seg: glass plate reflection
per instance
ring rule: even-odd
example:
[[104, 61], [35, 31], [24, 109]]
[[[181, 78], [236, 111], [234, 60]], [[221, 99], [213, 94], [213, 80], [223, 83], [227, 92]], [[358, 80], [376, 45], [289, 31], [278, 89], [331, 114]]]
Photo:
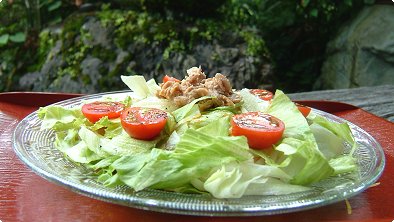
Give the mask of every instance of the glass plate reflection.
[[[96, 176], [92, 171], [65, 158], [63, 154], [53, 146], [54, 138], [54, 132], [50, 130], [40, 131], [41, 120], [37, 117], [37, 113], [33, 112], [25, 118], [17, 125], [13, 137], [13, 146], [16, 153], [23, 162], [39, 175], [50, 181], [68, 188], [75, 192], [97, 199], [109, 202], [141, 209], [163, 212], [190, 215], [233, 216], [270, 215], [297, 211], [314, 208], [337, 202], [351, 197], [365, 190], [379, 178], [384, 168], [385, 163], [383, 150], [373, 137], [360, 128], [350, 122], [349, 124], [359, 146], [355, 153], [359, 167], [359, 172], [329, 178], [314, 184], [311, 191], [279, 196], [249, 196], [237, 199], [216, 199], [209, 195], [191, 194], [185, 194], [149, 189], [137, 192], [125, 186], [120, 186], [113, 188], [106, 187], [96, 181]], [[113, 96], [122, 98], [128, 95], [130, 91], [120, 91], [84, 96], [63, 101], [55, 104], [70, 107], [79, 105], [85, 100], [96, 100], [104, 97]], [[319, 110], [313, 111], [318, 114], [337, 122], [347, 121]]]

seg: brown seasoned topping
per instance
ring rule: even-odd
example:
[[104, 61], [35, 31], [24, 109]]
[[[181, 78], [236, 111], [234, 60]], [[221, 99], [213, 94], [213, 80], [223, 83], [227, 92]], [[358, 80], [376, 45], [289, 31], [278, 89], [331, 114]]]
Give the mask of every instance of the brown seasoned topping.
[[213, 95], [217, 94], [219, 95], [230, 96], [232, 93], [232, 88], [230, 83], [228, 79], [223, 75], [219, 73], [214, 76], [216, 77], [206, 79], [204, 85]]
[[207, 78], [202, 69], [197, 67], [194, 67], [187, 70], [187, 76], [180, 82], [169, 81], [165, 83], [161, 84], [161, 90], [158, 91], [157, 96], [159, 97], [168, 99], [172, 101], [179, 107], [183, 106], [198, 98], [205, 96], [211, 96], [216, 97], [210, 100], [201, 103], [199, 108], [206, 109], [219, 106], [230, 106], [241, 101], [240, 97], [236, 94], [233, 93], [231, 85], [229, 80], [223, 74], [217, 73], [213, 78]]
[[206, 75], [203, 72], [201, 68], [193, 67], [187, 70], [187, 72], [188, 76], [185, 78], [185, 82], [186, 81], [192, 85], [200, 85], [202, 81], [206, 79]]

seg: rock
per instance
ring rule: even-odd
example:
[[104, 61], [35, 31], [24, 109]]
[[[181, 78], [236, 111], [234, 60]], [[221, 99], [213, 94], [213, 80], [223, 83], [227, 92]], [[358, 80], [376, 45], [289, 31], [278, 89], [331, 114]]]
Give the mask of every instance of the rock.
[[53, 81], [52, 81], [48, 87], [49, 91], [58, 92], [67, 92], [86, 93], [91, 93], [96, 91], [92, 89], [92, 86], [87, 85], [87, 86], [82, 83], [77, 79], [73, 79], [70, 75], [65, 75], [57, 78]]
[[100, 59], [92, 57], [89, 56], [83, 60], [81, 64], [82, 74], [83, 75], [89, 76], [90, 84], [88, 85], [97, 86], [98, 84], [99, 79], [101, 79], [102, 75], [101, 76], [100, 70], [103, 66], [103, 62]]
[[386, 84], [394, 84], [394, 7], [390, 5], [375, 5], [365, 8], [348, 24], [341, 28], [339, 34], [327, 45], [327, 58], [322, 67], [322, 73], [320, 77], [316, 82], [314, 86], [315, 89], [332, 89], [349, 88], [363, 86], [370, 86]]
[[[29, 91], [33, 90], [33, 87], [36, 82], [38, 82], [39, 79], [41, 75], [40, 76], [40, 72], [30, 72], [32, 73], [27, 73], [20, 78], [19, 81], [19, 86], [25, 91]], [[18, 89], [19, 91], [19, 88]]]
[[[32, 90], [33, 91], [51, 91], [50, 86], [57, 77], [57, 72], [59, 68], [64, 66], [64, 62], [60, 55], [62, 46], [62, 41], [57, 41], [54, 47], [50, 50], [48, 54], [45, 62], [40, 70], [32, 73], [27, 73], [20, 78], [19, 83], [20, 90], [28, 91]], [[55, 89], [53, 91], [61, 91]]]
[[[211, 44], [200, 44], [196, 45], [190, 54], [180, 53], [174, 54], [171, 60], [163, 62], [163, 67], [166, 67], [164, 74], [171, 74], [178, 78], [183, 78], [187, 69], [193, 66], [201, 66], [207, 76], [208, 77], [212, 77], [217, 73], [222, 73], [228, 77], [234, 88], [241, 89], [246, 87], [251, 88], [263, 87], [268, 88], [272, 86], [268, 80], [268, 76], [272, 74], [271, 64], [256, 57], [248, 56], [244, 54], [246, 46], [246, 44], [242, 44], [230, 46], [227, 47], [216, 43]], [[266, 85], [262, 85], [262, 83], [266, 83]]]
[[168, 45], [157, 41], [142, 41], [130, 36], [125, 37], [138, 40], [128, 41], [121, 45], [115, 43], [119, 36], [115, 35], [117, 26], [110, 25], [103, 26], [98, 16], [90, 13], [86, 16], [80, 15], [65, 21], [71, 22], [64, 25], [64, 30], [68, 31], [65, 36], [61, 32], [50, 36], [57, 36], [57, 41], [53, 48], [48, 52], [46, 60], [40, 70], [25, 74], [19, 81], [21, 90], [66, 92], [87, 94], [127, 89], [120, 79], [120, 75], [142, 75], [147, 79], [155, 78], [157, 82], [161, 82], [163, 76], [167, 74], [182, 79], [186, 74], [186, 70], [194, 66], [201, 66], [209, 78], [217, 73], [221, 73], [228, 76], [234, 88], [240, 89], [245, 87], [252, 88], [258, 87], [263, 83], [268, 83], [267, 78], [271, 73], [271, 67], [268, 59], [260, 55], [252, 56], [246, 53], [248, 44], [239, 34], [232, 32], [223, 33], [227, 41], [214, 40], [196, 43], [190, 48], [183, 46], [179, 39], [179, 50], [173, 50], [168, 53], [166, 52]]
[[111, 49], [112, 42], [110, 38], [109, 37], [111, 30], [104, 28], [101, 23], [97, 18], [93, 17], [88, 17], [86, 22], [83, 24], [82, 29], [83, 30], [87, 33], [89, 33], [89, 36], [87, 38], [83, 38], [84, 44], [90, 45], [93, 46], [100, 46], [107, 49]]

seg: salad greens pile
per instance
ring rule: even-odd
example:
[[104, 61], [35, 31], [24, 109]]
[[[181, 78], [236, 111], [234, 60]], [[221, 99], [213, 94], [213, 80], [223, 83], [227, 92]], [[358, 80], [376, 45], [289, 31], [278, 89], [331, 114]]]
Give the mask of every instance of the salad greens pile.
[[[191, 193], [209, 193], [217, 198], [237, 198], [247, 195], [280, 195], [310, 190], [309, 185], [329, 177], [357, 170], [357, 163], [352, 155], [357, 145], [347, 124], [333, 122], [312, 112], [305, 118], [291, 100], [282, 91], [277, 90], [271, 102], [264, 101], [251, 94], [246, 89], [238, 91], [243, 101], [238, 107], [221, 107], [201, 112], [197, 102], [211, 97], [202, 97], [180, 108], [176, 107], [167, 100], [158, 98], [154, 95], [160, 88], [154, 80], [145, 81], [142, 76], [122, 76], [122, 80], [133, 92], [123, 98], [102, 98], [106, 100], [122, 102], [127, 106], [158, 108], [167, 112], [168, 116], [165, 128], [158, 137], [151, 141], [138, 140], [131, 137], [123, 130], [119, 119], [110, 119], [104, 117], [94, 124], [88, 121], [81, 112], [81, 107], [66, 107], [55, 105], [40, 108], [37, 115], [42, 119], [41, 130], [54, 130], [56, 137], [54, 146], [62, 152], [71, 161], [82, 164], [97, 172], [99, 181], [108, 186], [126, 185], [138, 191], [148, 188]], [[240, 112], [259, 111], [275, 116], [284, 122], [285, 128], [282, 139], [270, 150], [256, 150], [249, 148], [246, 137], [229, 135], [231, 118], [236, 110]], [[346, 144], [351, 146], [350, 152], [344, 153]]]

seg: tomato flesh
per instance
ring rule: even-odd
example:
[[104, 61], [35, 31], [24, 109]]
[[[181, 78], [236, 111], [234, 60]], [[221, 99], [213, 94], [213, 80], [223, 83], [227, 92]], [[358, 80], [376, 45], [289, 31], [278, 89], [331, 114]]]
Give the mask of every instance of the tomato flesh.
[[166, 74], [163, 78], [162, 82], [165, 83], [169, 81], [180, 82], [182, 81], [174, 77], [171, 77], [167, 75]]
[[82, 112], [83, 114], [90, 122], [94, 123], [98, 121], [102, 117], [106, 116], [110, 119], [118, 118], [125, 107], [125, 105], [119, 102], [99, 101], [95, 101], [97, 102], [88, 103], [83, 105], [82, 108]]
[[232, 129], [231, 130], [231, 134], [234, 136], [244, 136], [247, 138], [249, 146], [254, 149], [266, 149], [271, 147], [281, 139], [285, 128], [284, 123], [279, 119], [271, 115], [260, 112], [247, 112], [249, 113], [244, 113], [233, 116], [231, 120]]
[[273, 97], [273, 93], [267, 90], [261, 89], [251, 89], [250, 92], [252, 94], [259, 97], [261, 99], [266, 101], [270, 101]]
[[297, 103], [295, 103], [298, 109], [302, 114], [304, 117], [307, 117], [311, 111], [311, 108], [307, 106], [302, 105]]
[[131, 107], [126, 109], [122, 112], [121, 119], [121, 123], [124, 130], [132, 137], [136, 139], [145, 140], [151, 140], [158, 136], [165, 126], [167, 119], [167, 113], [159, 109], [151, 108]]

